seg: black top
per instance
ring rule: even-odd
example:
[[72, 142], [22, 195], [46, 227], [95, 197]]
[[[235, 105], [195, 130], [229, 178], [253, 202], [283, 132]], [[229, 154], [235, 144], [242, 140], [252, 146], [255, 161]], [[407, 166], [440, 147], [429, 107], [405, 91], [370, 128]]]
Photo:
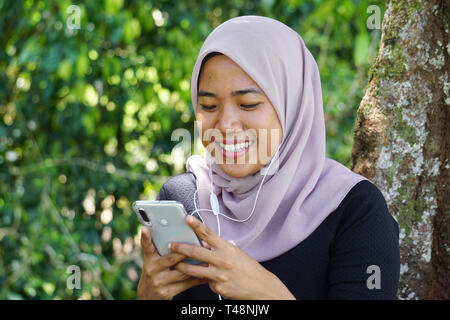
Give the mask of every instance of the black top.
[[[263, 267], [277, 276], [297, 299], [396, 299], [400, 271], [399, 234], [398, 224], [389, 212], [383, 195], [376, 186], [366, 179], [356, 184], [342, 201], [335, 211], [330, 214], [312, 234], [291, 250], [273, 259], [260, 263]], [[195, 176], [190, 172], [171, 177], [162, 187], [156, 199], [163, 200], [176, 200], [183, 203], [188, 213], [194, 210], [193, 197], [196, 190]], [[174, 299], [218, 299], [218, 295], [213, 292], [206, 283], [185, 291], [174, 297]]]

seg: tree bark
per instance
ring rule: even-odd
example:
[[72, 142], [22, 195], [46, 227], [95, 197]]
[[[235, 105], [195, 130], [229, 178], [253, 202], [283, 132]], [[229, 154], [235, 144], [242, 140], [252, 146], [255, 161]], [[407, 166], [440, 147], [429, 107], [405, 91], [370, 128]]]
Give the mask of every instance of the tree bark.
[[449, 299], [449, 251], [450, 200], [449, 161], [450, 137], [448, 130], [450, 123], [449, 110], [450, 100], [448, 75], [450, 66], [449, 61], [449, 1], [400, 1], [388, 0], [382, 26], [382, 35], [379, 53], [369, 73], [369, 82], [358, 110], [352, 154], [352, 170], [370, 179], [383, 193], [391, 213], [399, 223], [401, 264], [398, 299]]

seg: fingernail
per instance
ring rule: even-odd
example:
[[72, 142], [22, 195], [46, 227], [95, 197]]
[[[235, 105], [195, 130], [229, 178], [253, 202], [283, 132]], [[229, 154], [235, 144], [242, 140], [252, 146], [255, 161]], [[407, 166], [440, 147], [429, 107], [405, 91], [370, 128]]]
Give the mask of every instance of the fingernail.
[[170, 251], [171, 245], [171, 243], [168, 243], [167, 247]]
[[188, 216], [187, 219], [187, 220], [189, 223], [193, 222], [193, 217], [192, 216]]

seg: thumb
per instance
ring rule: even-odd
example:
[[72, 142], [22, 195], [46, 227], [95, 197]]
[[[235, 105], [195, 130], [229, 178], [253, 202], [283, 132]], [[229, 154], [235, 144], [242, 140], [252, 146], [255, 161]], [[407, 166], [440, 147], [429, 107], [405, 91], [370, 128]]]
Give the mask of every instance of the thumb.
[[143, 250], [144, 256], [144, 258], [151, 258], [158, 255], [156, 248], [155, 248], [151, 239], [151, 235], [150, 230], [148, 227], [144, 226], [141, 229], [141, 246]]

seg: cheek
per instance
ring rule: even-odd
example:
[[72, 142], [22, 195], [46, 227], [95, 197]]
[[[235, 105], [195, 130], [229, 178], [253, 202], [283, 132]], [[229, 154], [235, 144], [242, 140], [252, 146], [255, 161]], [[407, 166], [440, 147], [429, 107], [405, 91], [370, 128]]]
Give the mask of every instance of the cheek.
[[268, 145], [274, 143], [278, 145], [282, 140], [283, 131], [280, 123], [276, 114], [269, 113], [265, 115], [266, 117], [256, 124], [257, 126], [257, 131], [258, 137], [262, 143], [266, 143]]
[[277, 117], [270, 113], [266, 113], [256, 117], [254, 117], [248, 121], [250, 124], [250, 121], [254, 128], [258, 129], [262, 129], [266, 130], [269, 135], [272, 129], [273, 130], [281, 130]]
[[274, 122], [272, 124], [272, 128], [276, 134], [277, 134], [279, 138], [279, 142], [281, 143], [283, 134], [281, 125], [277, 117]]
[[282, 136], [283, 132], [281, 124], [278, 117], [277, 113], [272, 108], [270, 116], [270, 120], [268, 124], [268, 128], [273, 131], [273, 134], [277, 134], [279, 137], [280, 141], [282, 140]]
[[200, 138], [204, 147], [206, 148], [215, 140], [218, 135], [216, 131], [214, 128], [216, 120], [214, 115], [210, 113], [206, 113], [198, 112], [196, 115], [197, 127], [199, 131], [198, 131], [201, 136]]
[[202, 112], [198, 112], [196, 115], [197, 122], [201, 123], [203, 131], [204, 130], [213, 126], [214, 120], [211, 114], [204, 113]]

